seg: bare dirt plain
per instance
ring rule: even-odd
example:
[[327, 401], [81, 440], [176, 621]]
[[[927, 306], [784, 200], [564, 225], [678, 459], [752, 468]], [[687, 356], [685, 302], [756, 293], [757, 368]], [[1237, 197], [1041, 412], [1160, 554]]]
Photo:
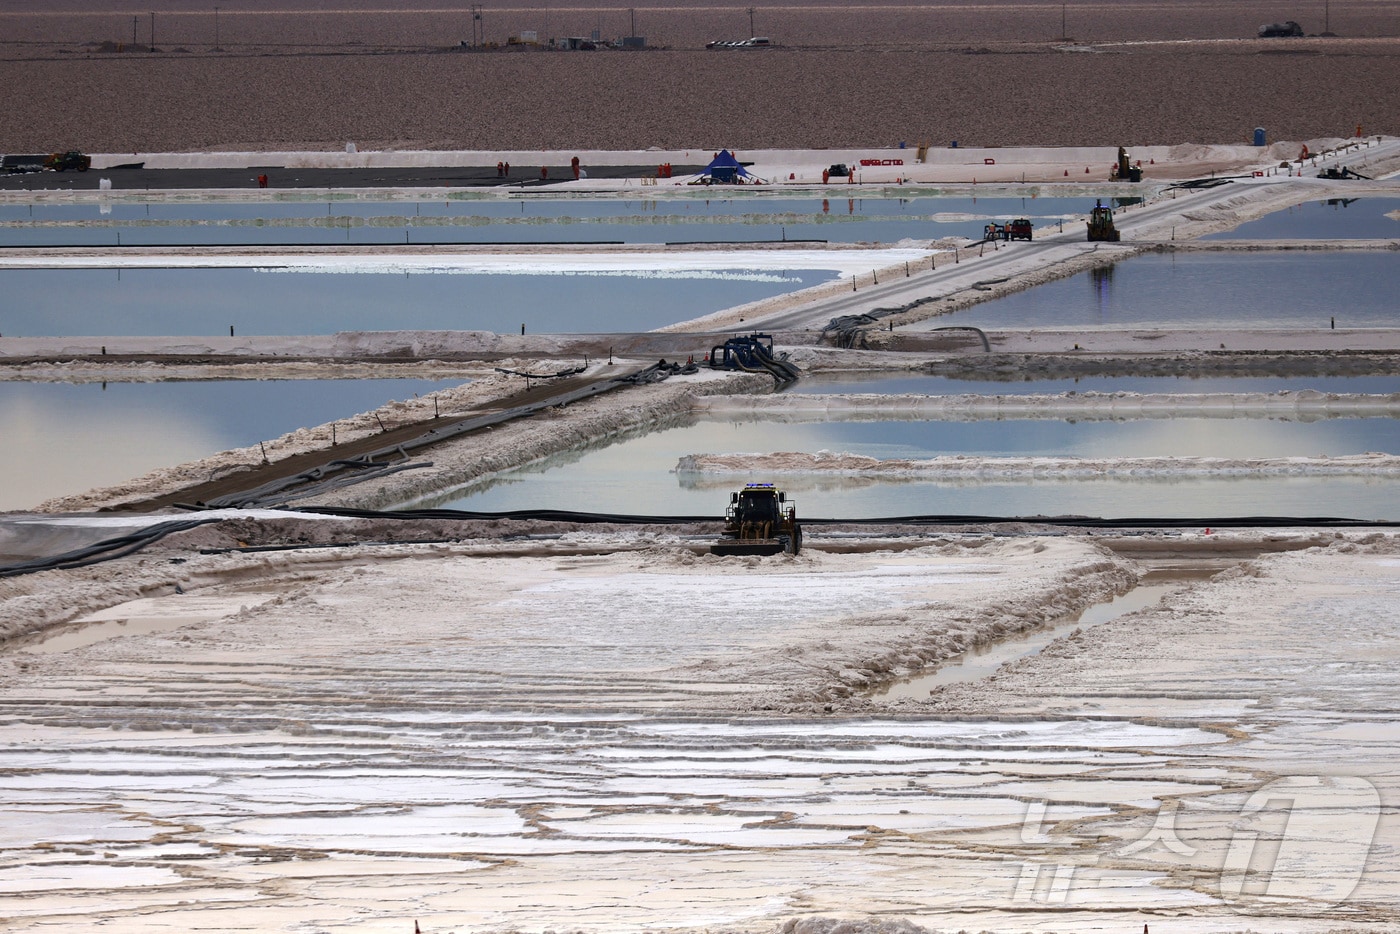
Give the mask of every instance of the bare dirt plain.
[[[96, 13], [88, 3], [42, 4], [25, 0], [0, 11], [0, 79], [26, 93], [10, 97], [0, 147], [13, 153], [74, 147], [99, 152], [223, 149], [358, 148], [527, 149], [686, 147], [833, 147], [927, 141], [937, 145], [1137, 145], [1169, 141], [1244, 142], [1259, 125], [1274, 139], [1303, 139], [1400, 129], [1400, 3], [1384, 0], [1320, 9], [1295, 3], [1120, 3], [822, 4], [754, 9], [753, 30], [780, 43], [775, 50], [741, 52], [705, 51], [705, 41], [749, 34], [748, 7], [679, 3], [636, 9], [636, 29], [652, 47], [642, 52], [464, 51], [457, 44], [473, 35], [468, 9], [397, 9], [348, 0], [318, 11], [278, 0], [220, 6], [186, 1], [114, 5]], [[509, 3], [484, 10], [478, 36], [501, 45], [512, 35], [619, 37], [632, 29], [628, 8], [589, 8]], [[1309, 39], [1256, 40], [1259, 24], [1288, 18], [1302, 22]]]

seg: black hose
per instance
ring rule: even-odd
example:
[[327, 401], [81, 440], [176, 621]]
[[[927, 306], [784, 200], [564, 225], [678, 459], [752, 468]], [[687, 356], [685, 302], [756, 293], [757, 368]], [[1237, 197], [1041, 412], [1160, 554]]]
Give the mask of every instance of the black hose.
[[[1400, 528], [1400, 520], [1363, 520], [1341, 517], [1247, 516], [1106, 518], [1081, 516], [1039, 516], [1021, 517], [935, 514], [907, 516], [846, 519], [824, 518], [802, 519], [802, 525], [819, 525], [955, 527], [973, 525], [1000, 526], [1010, 525], [1102, 529], [1265, 528]], [[722, 519], [712, 514], [700, 516], [657, 516], [582, 512], [547, 509], [500, 511], [491, 512], [444, 509], [385, 511], [322, 506], [312, 506], [287, 511], [352, 518], [406, 520], [550, 521], [583, 524], [647, 525], [682, 525], [720, 523]], [[132, 554], [169, 535], [223, 519], [211, 517], [162, 522], [131, 533], [62, 554], [0, 567], [0, 578], [18, 576], [48, 570], [80, 568]]]
[[12, 577], [48, 570], [79, 568], [134, 553], [168, 535], [213, 522], [223, 521], [219, 518], [207, 517], [197, 519], [175, 520], [151, 525], [131, 533], [58, 555], [0, 567], [0, 577]]
[[[802, 518], [803, 525], [844, 525], [891, 526], [1036, 525], [1062, 527], [1108, 528], [1273, 528], [1294, 527], [1383, 528], [1400, 527], [1400, 520], [1368, 520], [1340, 517], [1245, 516], [1177, 517], [1005, 516], [929, 514], [908, 516], [853, 518]], [[692, 516], [669, 516], [598, 513], [551, 509], [510, 510], [493, 512], [444, 509], [389, 511], [363, 510], [339, 507], [312, 506], [296, 511], [356, 518], [535, 521], [571, 522], [582, 524], [655, 525], [709, 523], [721, 521], [716, 515]]]

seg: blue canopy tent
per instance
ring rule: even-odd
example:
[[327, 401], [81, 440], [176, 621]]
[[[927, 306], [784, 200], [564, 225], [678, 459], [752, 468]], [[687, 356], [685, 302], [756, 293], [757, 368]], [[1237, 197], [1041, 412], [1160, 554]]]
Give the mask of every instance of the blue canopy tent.
[[761, 183], [763, 180], [752, 174], [727, 150], [722, 150], [714, 158], [697, 176], [691, 184], [730, 184]]

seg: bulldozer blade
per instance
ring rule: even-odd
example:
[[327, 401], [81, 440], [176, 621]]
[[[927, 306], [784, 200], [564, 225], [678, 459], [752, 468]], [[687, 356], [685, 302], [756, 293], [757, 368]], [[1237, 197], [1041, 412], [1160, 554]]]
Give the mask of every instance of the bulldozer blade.
[[734, 556], [753, 555], [766, 556], [780, 554], [785, 551], [785, 543], [779, 540], [771, 539], [759, 540], [731, 540], [719, 541], [712, 544], [710, 550], [710, 554], [725, 556]]

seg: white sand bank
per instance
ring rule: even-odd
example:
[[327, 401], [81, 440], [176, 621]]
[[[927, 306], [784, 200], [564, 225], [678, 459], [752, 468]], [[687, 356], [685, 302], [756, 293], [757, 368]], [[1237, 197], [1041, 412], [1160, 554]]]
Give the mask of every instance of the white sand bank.
[[1375, 453], [1329, 457], [1249, 458], [1197, 457], [988, 457], [953, 455], [922, 460], [881, 459], [844, 452], [775, 452], [771, 453], [697, 454], [683, 456], [677, 464], [676, 473], [720, 476], [761, 474], [778, 476], [804, 474], [892, 479], [936, 479], [959, 480], [1093, 479], [1227, 477], [1336, 476], [1400, 476], [1400, 456]]

